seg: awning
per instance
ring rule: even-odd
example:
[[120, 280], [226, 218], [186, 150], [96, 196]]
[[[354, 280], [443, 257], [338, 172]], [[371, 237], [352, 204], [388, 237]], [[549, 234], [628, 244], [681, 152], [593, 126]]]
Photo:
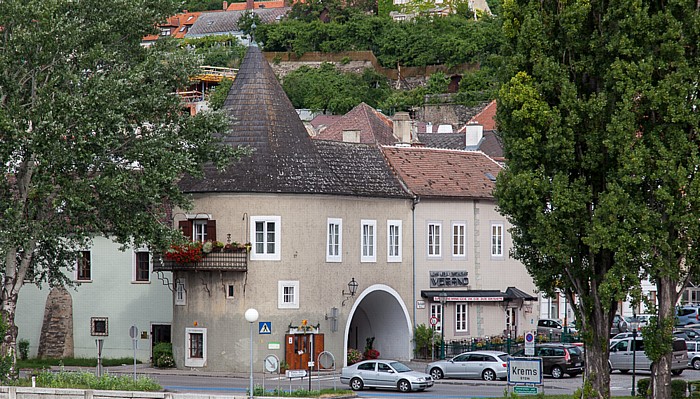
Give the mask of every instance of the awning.
[[518, 300], [531, 301], [537, 301], [537, 297], [532, 296], [515, 287], [508, 287], [504, 292], [497, 290], [421, 290], [421, 297], [430, 299], [434, 302], [440, 302], [440, 296], [443, 292], [446, 294], [445, 301], [448, 302], [498, 302]]

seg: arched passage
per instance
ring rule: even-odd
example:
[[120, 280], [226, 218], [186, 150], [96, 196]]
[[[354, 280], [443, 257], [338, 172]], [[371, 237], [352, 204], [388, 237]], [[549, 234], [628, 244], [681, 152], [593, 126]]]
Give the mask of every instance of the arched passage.
[[[386, 359], [393, 359], [406, 361], [411, 359], [412, 338], [412, 330], [409, 314], [399, 294], [391, 287], [381, 284], [376, 284], [369, 287], [360, 294], [352, 307], [345, 329], [345, 354], [349, 348], [354, 348], [364, 352], [367, 338], [374, 337], [374, 348], [380, 352], [380, 357]], [[344, 355], [343, 365], [347, 365], [347, 360]]]

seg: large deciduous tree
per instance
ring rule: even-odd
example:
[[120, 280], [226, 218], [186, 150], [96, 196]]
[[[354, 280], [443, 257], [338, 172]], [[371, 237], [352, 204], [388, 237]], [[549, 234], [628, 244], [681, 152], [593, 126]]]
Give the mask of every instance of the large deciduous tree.
[[670, 398], [671, 329], [675, 302], [690, 278], [697, 278], [698, 262], [697, 240], [700, 233], [699, 135], [698, 88], [700, 81], [700, 13], [697, 2], [671, 0], [643, 2], [629, 0], [568, 2], [516, 0], [503, 2], [504, 29], [511, 51], [512, 79], [500, 89], [498, 109], [499, 129], [509, 164], [496, 183], [500, 209], [513, 222], [514, 253], [526, 266], [544, 293], [559, 288], [576, 301], [575, 311], [583, 325], [587, 357], [586, 367], [594, 396], [609, 397], [608, 344], [611, 321], [618, 303], [631, 293], [638, 298], [640, 278], [648, 278], [657, 285], [658, 317], [646, 338], [648, 352], [654, 360], [653, 395], [657, 398]]
[[175, 12], [174, 4], [168, 1], [34, 0], [2, 0], [0, 4], [0, 188], [0, 302], [2, 317], [9, 327], [2, 341], [2, 354], [14, 356], [17, 331], [14, 321], [18, 295], [25, 281], [53, 286], [69, 283], [62, 271], [76, 263], [75, 250], [99, 233], [124, 244], [164, 244], [172, 232], [164, 220], [166, 206], [186, 206], [188, 201], [178, 190], [177, 181], [183, 173], [197, 174], [204, 162], [212, 161], [221, 165], [233, 152], [213, 138], [227, 127], [225, 117], [215, 114], [202, 114], [191, 118], [182, 108], [175, 90], [186, 86], [194, 65], [188, 55], [171, 45], [156, 45], [147, 49], [140, 46], [141, 37], [155, 31], [156, 24]]

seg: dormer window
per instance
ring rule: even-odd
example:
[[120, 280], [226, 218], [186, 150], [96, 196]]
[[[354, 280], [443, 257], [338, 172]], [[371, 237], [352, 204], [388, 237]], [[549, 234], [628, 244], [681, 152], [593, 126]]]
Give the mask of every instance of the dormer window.
[[170, 28], [161, 28], [161, 36], [170, 36]]

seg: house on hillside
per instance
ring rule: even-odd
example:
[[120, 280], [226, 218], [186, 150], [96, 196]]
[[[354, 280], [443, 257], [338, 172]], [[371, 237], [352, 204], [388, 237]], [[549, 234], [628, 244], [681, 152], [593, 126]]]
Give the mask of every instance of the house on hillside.
[[185, 12], [175, 15], [169, 18], [162, 24], [157, 26], [159, 33], [157, 34], [148, 35], [142, 39], [141, 45], [147, 47], [153, 44], [157, 40], [161, 38], [173, 38], [180, 39], [184, 38], [201, 14], [201, 12], [189, 12], [185, 11]]
[[174, 221], [192, 241], [216, 240], [231, 243], [249, 243], [248, 250], [207, 254], [202, 260], [186, 263], [165, 260], [155, 268], [174, 273], [173, 347], [177, 367], [225, 371], [245, 371], [249, 369], [250, 325], [243, 316], [250, 307], [260, 312], [255, 327], [253, 364], [260, 364], [267, 355], [275, 355], [292, 368], [305, 368], [322, 350], [332, 353], [338, 368], [345, 363], [347, 349], [364, 350], [369, 338], [384, 358], [411, 359], [413, 326], [411, 313], [413, 273], [411, 261], [412, 199], [386, 163], [378, 146], [311, 139], [260, 50], [254, 46], [249, 48], [223, 108], [231, 118], [231, 130], [221, 138], [226, 145], [246, 145], [253, 149], [251, 155], [233, 163], [224, 171], [208, 168], [203, 178], [185, 178], [180, 189], [192, 196], [194, 209], [174, 212]]
[[[221, 35], [231, 35], [236, 37], [243, 45], [249, 45], [249, 36], [244, 33], [242, 29], [238, 24], [240, 18], [248, 12], [251, 12], [258, 16], [263, 23], [272, 23], [277, 22], [283, 18], [291, 9], [291, 7], [281, 7], [277, 8], [261, 8], [211, 12], [203, 12], [185, 36], [185, 38], [197, 38], [206, 36]], [[244, 3], [234, 3], [237, 4], [246, 4]]]
[[76, 257], [75, 269], [67, 272], [76, 286], [53, 288], [47, 285], [40, 287], [28, 284], [23, 287], [19, 296], [16, 318], [18, 329], [18, 338], [30, 341], [30, 357], [62, 358], [66, 357], [97, 358], [96, 340], [103, 340], [102, 356], [106, 358], [132, 358], [134, 354], [130, 329], [133, 325], [138, 329], [136, 358], [144, 363], [151, 360], [153, 346], [159, 342], [170, 342], [173, 303], [172, 294], [166, 283], [172, 280], [169, 272], [153, 273], [152, 254], [145, 248], [130, 248], [121, 252], [120, 245], [107, 238], [95, 237], [90, 247], [83, 248]]

